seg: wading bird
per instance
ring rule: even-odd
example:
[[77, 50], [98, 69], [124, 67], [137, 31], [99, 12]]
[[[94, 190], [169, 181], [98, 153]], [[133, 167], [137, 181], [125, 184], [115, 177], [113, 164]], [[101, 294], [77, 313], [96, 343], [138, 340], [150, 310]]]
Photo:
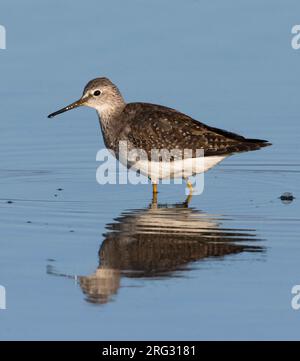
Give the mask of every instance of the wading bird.
[[[92, 80], [85, 86], [82, 97], [73, 103], [49, 115], [49, 118], [80, 106], [86, 106], [96, 109], [98, 114], [105, 145], [108, 149], [112, 150], [116, 157], [120, 159], [119, 142], [127, 142], [129, 150], [140, 149], [145, 153], [148, 159], [127, 159], [127, 165], [148, 177], [152, 181], [154, 197], [157, 192], [157, 184], [161, 179], [182, 177], [187, 181], [188, 187], [192, 193], [192, 185], [187, 179], [191, 176], [206, 171], [234, 153], [257, 150], [272, 144], [265, 140], [246, 138], [240, 135], [206, 125], [176, 110], [164, 106], [146, 103], [126, 103], [119, 89], [108, 78], [103, 77]], [[170, 159], [164, 159], [159, 152], [159, 158], [153, 159], [153, 150], [163, 150], [169, 151]], [[182, 158], [183, 150], [191, 150], [189, 158]], [[204, 156], [199, 156], [196, 150], [203, 150]], [[159, 164], [158, 168], [152, 165]]]

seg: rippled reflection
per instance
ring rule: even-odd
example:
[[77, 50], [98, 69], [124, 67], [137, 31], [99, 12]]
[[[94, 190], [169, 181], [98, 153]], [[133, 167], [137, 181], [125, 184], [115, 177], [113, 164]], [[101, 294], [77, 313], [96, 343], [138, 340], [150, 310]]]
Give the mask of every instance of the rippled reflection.
[[[261, 252], [263, 248], [253, 243], [258, 240], [254, 230], [234, 229], [222, 227], [222, 217], [209, 215], [193, 208], [188, 208], [186, 203], [179, 205], [152, 205], [148, 208], [127, 211], [123, 213], [111, 223], [106, 226], [107, 231], [104, 235], [104, 239], [99, 251], [99, 265], [96, 271], [90, 275], [77, 277], [79, 284], [86, 297], [87, 301], [94, 303], [108, 303], [119, 290], [121, 277], [142, 277], [146, 278], [179, 276], [178, 271], [186, 271], [192, 268], [196, 261], [200, 261], [208, 258], [220, 261], [224, 256], [244, 252]], [[50, 266], [47, 273], [56, 274]]]

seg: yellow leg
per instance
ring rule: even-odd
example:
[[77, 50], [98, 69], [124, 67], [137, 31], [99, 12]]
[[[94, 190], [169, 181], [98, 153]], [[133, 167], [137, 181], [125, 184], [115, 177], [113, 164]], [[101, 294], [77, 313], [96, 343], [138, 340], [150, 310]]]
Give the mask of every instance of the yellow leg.
[[192, 194], [190, 193], [187, 197], [184, 203], [183, 203], [187, 208], [192, 199]]
[[188, 179], [187, 182], [187, 187], [189, 190], [189, 195], [192, 195], [193, 193], [193, 188], [192, 184]]
[[157, 192], [158, 194], [157, 188], [157, 184], [153, 184], [152, 187], [153, 185], [152, 201], [151, 207], [153, 208], [157, 208]]
[[184, 203], [188, 208], [188, 206], [192, 198], [193, 192], [193, 187], [191, 182], [186, 178], [185, 179], [187, 186], [188, 190], [189, 188], [189, 193]]
[[157, 188], [157, 184], [153, 184], [152, 187], [153, 185], [153, 194], [157, 194], [158, 193]]
[[190, 194], [193, 193], [193, 186], [191, 182], [189, 181], [187, 181], [187, 186], [190, 192]]

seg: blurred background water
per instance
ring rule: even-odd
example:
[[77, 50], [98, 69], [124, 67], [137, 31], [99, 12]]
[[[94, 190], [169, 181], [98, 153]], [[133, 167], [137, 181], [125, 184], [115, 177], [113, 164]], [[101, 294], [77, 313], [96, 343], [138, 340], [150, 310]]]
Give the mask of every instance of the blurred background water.
[[[121, 0], [80, 2], [64, 1], [2, 0], [0, 22], [7, 30], [7, 50], [0, 50], [0, 101], [1, 105], [0, 178], [0, 284], [7, 288], [7, 310], [0, 310], [0, 339], [300, 339], [300, 313], [291, 308], [291, 288], [299, 282], [300, 241], [299, 188], [300, 181], [299, 120], [300, 52], [291, 48], [291, 26], [300, 23], [300, 3], [295, 0], [277, 2], [271, 1], [204, 0], [172, 1]], [[271, 140], [273, 147], [231, 157], [205, 175], [205, 193], [193, 198], [188, 209], [184, 204], [184, 187], [179, 185], [159, 186], [159, 207], [151, 207], [151, 187], [147, 185], [97, 185], [95, 177], [97, 167], [96, 152], [104, 146], [95, 112], [89, 109], [79, 109], [52, 120], [46, 118], [47, 114], [78, 98], [86, 82], [96, 76], [108, 76], [119, 86], [127, 101], [143, 101], [162, 104], [175, 108], [211, 125], [252, 137]], [[284, 205], [278, 198], [286, 190], [297, 196], [293, 202]]]

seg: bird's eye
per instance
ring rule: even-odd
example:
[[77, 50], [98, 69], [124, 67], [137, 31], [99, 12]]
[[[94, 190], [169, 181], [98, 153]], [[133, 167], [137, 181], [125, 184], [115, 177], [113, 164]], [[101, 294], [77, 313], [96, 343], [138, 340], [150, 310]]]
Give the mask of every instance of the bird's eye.
[[93, 95], [95, 96], [99, 96], [101, 93], [101, 91], [99, 90], [95, 90], [97, 91], [94, 91]]

